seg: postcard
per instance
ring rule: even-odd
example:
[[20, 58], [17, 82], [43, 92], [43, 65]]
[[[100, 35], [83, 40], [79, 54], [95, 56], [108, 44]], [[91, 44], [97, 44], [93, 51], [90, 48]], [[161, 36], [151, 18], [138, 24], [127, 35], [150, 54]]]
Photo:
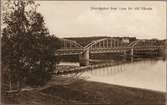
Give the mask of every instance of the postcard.
[[167, 50], [166, 46], [167, 42], [166, 37], [166, 12], [166, 1], [135, 1], [131, 0], [119, 1], [81, 0], [62, 0], [5, 0], [1, 2], [2, 6], [1, 11], [1, 104], [16, 104], [20, 105], [24, 104], [41, 105], [41, 104], [48, 105], [165, 105], [166, 101], [166, 56]]

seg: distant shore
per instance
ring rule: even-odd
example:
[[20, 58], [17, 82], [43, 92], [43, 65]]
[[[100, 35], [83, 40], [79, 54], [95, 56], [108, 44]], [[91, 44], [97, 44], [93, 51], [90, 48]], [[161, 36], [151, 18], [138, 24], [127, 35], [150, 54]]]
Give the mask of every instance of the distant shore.
[[65, 85], [57, 85], [53, 83], [52, 85], [41, 90], [36, 89], [28, 91], [23, 91], [19, 93], [15, 94], [11, 94], [5, 97], [2, 97], [3, 101], [5, 101], [5, 103], [26, 104], [44, 104], [65, 105], [97, 105], [95, 104], [102, 105], [165, 105], [165, 96], [166, 94], [162, 92], [147, 90], [134, 88], [108, 84], [96, 82], [87, 81], [83, 80], [77, 80], [73, 82], [73, 83]]

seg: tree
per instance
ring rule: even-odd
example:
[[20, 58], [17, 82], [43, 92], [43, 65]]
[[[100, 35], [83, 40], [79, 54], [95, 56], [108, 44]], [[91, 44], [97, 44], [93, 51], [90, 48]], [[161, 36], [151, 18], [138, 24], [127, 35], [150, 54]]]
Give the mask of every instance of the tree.
[[36, 10], [38, 6], [33, 0], [9, 0], [4, 2], [3, 15], [3, 31], [1, 39], [2, 43], [2, 64], [3, 68], [8, 68], [1, 71], [8, 73], [8, 80], [10, 80], [13, 85], [17, 85], [17, 89], [21, 89], [24, 82], [24, 85], [35, 86], [43, 85], [50, 79], [55, 66], [59, 61], [59, 59], [58, 58], [54, 56], [55, 51], [60, 47], [60, 42], [58, 38], [53, 35], [50, 35], [48, 30], [45, 26], [44, 19], [42, 15]]

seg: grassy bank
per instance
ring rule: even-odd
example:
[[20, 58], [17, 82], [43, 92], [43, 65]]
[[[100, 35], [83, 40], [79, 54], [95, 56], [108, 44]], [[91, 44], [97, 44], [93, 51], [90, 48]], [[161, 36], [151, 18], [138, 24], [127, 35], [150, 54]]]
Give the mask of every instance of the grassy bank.
[[[19, 93], [15, 94], [11, 94], [5, 97], [6, 104], [7, 103], [26, 104], [49, 104], [60, 105], [64, 104], [69, 105], [88, 105], [86, 104], [93, 105], [97, 105], [95, 104], [102, 105], [165, 105], [165, 93], [153, 91], [146, 90], [142, 89], [132, 88], [114, 85], [105, 84], [103, 83], [93, 82], [82, 80], [78, 80], [68, 85], [59, 85], [53, 84], [50, 86], [46, 88], [42, 89], [36, 89], [29, 91], [23, 91]], [[3, 99], [4, 101], [4, 96]]]

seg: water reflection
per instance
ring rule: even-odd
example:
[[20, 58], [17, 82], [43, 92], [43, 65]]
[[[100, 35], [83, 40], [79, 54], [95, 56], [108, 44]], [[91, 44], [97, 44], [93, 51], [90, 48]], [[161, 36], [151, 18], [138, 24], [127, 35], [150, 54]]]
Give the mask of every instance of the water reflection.
[[91, 75], [100, 76], [110, 76], [124, 71], [127, 70], [124, 66], [126, 65], [117, 65], [119, 66], [107, 67], [106, 67], [102, 69], [97, 69], [89, 71], [89, 72]]
[[160, 91], [166, 91], [166, 62], [161, 60], [146, 60], [144, 61], [140, 61], [132, 63], [119, 65], [117, 66], [103, 68], [90, 71], [83, 73], [82, 76], [86, 76], [89, 77], [88, 80], [101, 82], [113, 84], [128, 86], [134, 87], [143, 88]]

